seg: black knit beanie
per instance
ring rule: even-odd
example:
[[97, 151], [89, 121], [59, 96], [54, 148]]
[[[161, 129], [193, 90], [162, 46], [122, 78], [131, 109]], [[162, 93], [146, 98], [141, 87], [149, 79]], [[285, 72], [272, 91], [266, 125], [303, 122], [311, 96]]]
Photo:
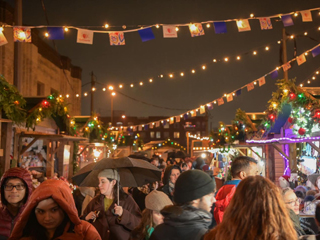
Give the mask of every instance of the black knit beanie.
[[189, 170], [187, 171], [182, 173], [178, 178], [175, 185], [174, 194], [174, 202], [178, 204], [183, 204], [200, 198], [208, 194], [212, 193], [215, 189], [214, 183], [213, 181], [208, 174], [200, 170]]

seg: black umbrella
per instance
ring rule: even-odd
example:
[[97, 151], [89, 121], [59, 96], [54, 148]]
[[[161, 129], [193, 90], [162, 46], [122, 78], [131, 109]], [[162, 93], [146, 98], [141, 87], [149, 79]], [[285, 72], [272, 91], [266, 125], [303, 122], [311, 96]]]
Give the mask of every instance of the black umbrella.
[[93, 163], [90, 163], [85, 166], [78, 171], [72, 178], [74, 184], [79, 185], [80, 185], [80, 184], [88, 175], [92, 170], [96, 163], [95, 162], [91, 162]]
[[183, 158], [187, 157], [187, 154], [182, 151], [179, 151], [175, 152], [169, 152], [168, 154], [168, 158]]
[[127, 157], [131, 158], [144, 160], [147, 161], [151, 162], [149, 161], [151, 160], [143, 155], [133, 154], [132, 154]]

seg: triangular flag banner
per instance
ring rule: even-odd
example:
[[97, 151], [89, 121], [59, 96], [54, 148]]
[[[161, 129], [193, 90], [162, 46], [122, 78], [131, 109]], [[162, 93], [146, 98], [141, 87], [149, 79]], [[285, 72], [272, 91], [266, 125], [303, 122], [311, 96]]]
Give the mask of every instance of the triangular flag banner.
[[260, 86], [264, 85], [265, 83], [265, 77], [262, 77], [258, 79], [259, 85]]
[[233, 101], [233, 96], [231, 92], [230, 94], [228, 94], [226, 98], [227, 98], [227, 102]]
[[172, 25], [163, 25], [163, 37], [166, 38], [177, 38], [177, 35], [176, 26]]
[[148, 130], [149, 129], [149, 125], [145, 125], [144, 128], [144, 130]]
[[64, 39], [64, 29], [61, 27], [47, 27], [48, 35], [49, 33], [48, 39], [51, 40], [60, 40]]
[[194, 37], [198, 36], [205, 35], [205, 33], [201, 23], [193, 23], [195, 24], [190, 24], [189, 26], [190, 34], [191, 32], [191, 37]]
[[156, 127], [160, 127], [160, 121], [157, 121], [156, 123]]
[[282, 15], [281, 17], [284, 27], [286, 27], [294, 25], [291, 15]]
[[184, 120], [188, 119], [188, 117], [189, 117], [187, 113], [185, 114], [184, 115]]
[[254, 89], [254, 83], [251, 83], [247, 84], [247, 91], [250, 91]]
[[191, 113], [191, 117], [195, 117], [197, 114], [195, 110], [194, 110], [189, 113]]
[[315, 57], [320, 54], [320, 46], [317, 47], [311, 50], [312, 56]]
[[226, 22], [215, 22], [213, 23], [215, 31], [216, 34], [227, 33], [227, 31]]
[[242, 89], [238, 89], [235, 93], [236, 93], [236, 96], [240, 96], [242, 92]]
[[136, 131], [137, 127], [135, 125], [133, 128], [133, 131]]
[[240, 32], [247, 31], [251, 31], [251, 29], [248, 19], [242, 19], [244, 20], [240, 20], [236, 21], [239, 33]]
[[4, 32], [0, 32], [0, 46], [7, 44], [8, 42], [3, 33]]
[[150, 123], [149, 126], [150, 129], [153, 129], [154, 125], [154, 123]]
[[141, 131], [142, 131], [142, 125], [139, 125], [138, 130]]
[[301, 55], [297, 57], [297, 64], [300, 65], [304, 63], [305, 61], [306, 63], [306, 59], [304, 54], [301, 54]]
[[14, 35], [14, 42], [31, 42], [32, 38], [31, 37], [31, 29], [29, 28], [14, 27], [13, 29]]
[[170, 120], [170, 124], [173, 124], [174, 122], [174, 117], [171, 117]]
[[109, 37], [110, 45], [113, 46], [125, 45], [125, 40], [124, 33], [122, 32], [112, 32], [114, 33], [109, 33]]
[[78, 28], [77, 39], [77, 43], [88, 44], [93, 44], [93, 36], [94, 32], [89, 30], [79, 29]]
[[262, 30], [266, 30], [273, 29], [272, 25], [271, 20], [270, 18], [259, 18], [261, 29]]
[[180, 116], [176, 116], [176, 122], [179, 123], [180, 121]]
[[205, 107], [206, 106], [202, 105], [200, 107], [200, 114], [206, 113], [205, 112]]
[[275, 71], [271, 72], [270, 76], [274, 79], [277, 79], [278, 77], [278, 72], [276, 69]]
[[283, 70], [286, 71], [290, 69], [291, 67], [290, 63], [289, 62], [287, 63], [282, 65]]
[[225, 103], [224, 102], [223, 98], [219, 98], [218, 100], [217, 98], [218, 104], [219, 107], [221, 105]]
[[208, 110], [212, 110], [213, 109], [213, 105], [214, 104], [211, 103], [207, 104], [207, 106]]
[[307, 11], [300, 11], [302, 17], [302, 21], [305, 22], [312, 22], [312, 18], [311, 11], [309, 10], [305, 10]]
[[163, 120], [163, 125], [164, 127], [167, 123], [167, 121], [165, 120]]
[[143, 43], [144, 42], [151, 40], [156, 38], [155, 37], [151, 28], [144, 28], [146, 29], [142, 29], [138, 30], [138, 32]]

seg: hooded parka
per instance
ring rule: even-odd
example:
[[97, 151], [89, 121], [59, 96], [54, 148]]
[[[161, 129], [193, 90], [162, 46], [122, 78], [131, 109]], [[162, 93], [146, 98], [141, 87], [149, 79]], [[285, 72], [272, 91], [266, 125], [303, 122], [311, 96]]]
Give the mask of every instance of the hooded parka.
[[[21, 239], [26, 240], [30, 240], [33, 238], [23, 236], [23, 232], [28, 222], [31, 212], [35, 210], [36, 206], [42, 201], [51, 197], [64, 212], [69, 217], [70, 221], [65, 226], [63, 234], [55, 239], [64, 240], [71, 240], [75, 239], [80, 240], [102, 240], [95, 228], [89, 223], [85, 221], [79, 219], [73, 198], [69, 187], [64, 181], [51, 179], [40, 184], [40, 185], [33, 193], [26, 207], [19, 220], [15, 226], [11, 235], [10, 240], [16, 240]], [[73, 229], [69, 228], [74, 225]]]
[[[0, 186], [1, 184], [1, 201], [2, 205], [0, 208], [0, 239], [5, 239], [9, 237], [12, 231], [14, 226], [19, 218], [22, 212], [25, 208], [28, 201], [33, 190], [32, 180], [31, 177], [30, 173], [26, 170], [25, 169], [16, 167], [17, 168], [12, 168], [6, 171], [3, 176], [2, 175]], [[15, 216], [12, 215], [7, 208], [8, 204], [7, 200], [5, 199], [4, 188], [4, 184], [7, 178], [9, 178], [10, 177], [18, 178], [20, 179], [25, 183], [26, 187], [26, 192], [27, 196], [26, 201], [20, 208], [17, 215]]]

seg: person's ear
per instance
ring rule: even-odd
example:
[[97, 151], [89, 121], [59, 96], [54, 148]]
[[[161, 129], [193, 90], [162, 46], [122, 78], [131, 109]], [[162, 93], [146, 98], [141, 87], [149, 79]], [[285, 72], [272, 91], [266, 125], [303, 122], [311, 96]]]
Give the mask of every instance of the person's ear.
[[247, 177], [247, 176], [246, 172], [242, 171], [239, 173], [240, 179], [243, 179]]
[[111, 182], [112, 186], [115, 186], [116, 184], [116, 180], [112, 180]]

